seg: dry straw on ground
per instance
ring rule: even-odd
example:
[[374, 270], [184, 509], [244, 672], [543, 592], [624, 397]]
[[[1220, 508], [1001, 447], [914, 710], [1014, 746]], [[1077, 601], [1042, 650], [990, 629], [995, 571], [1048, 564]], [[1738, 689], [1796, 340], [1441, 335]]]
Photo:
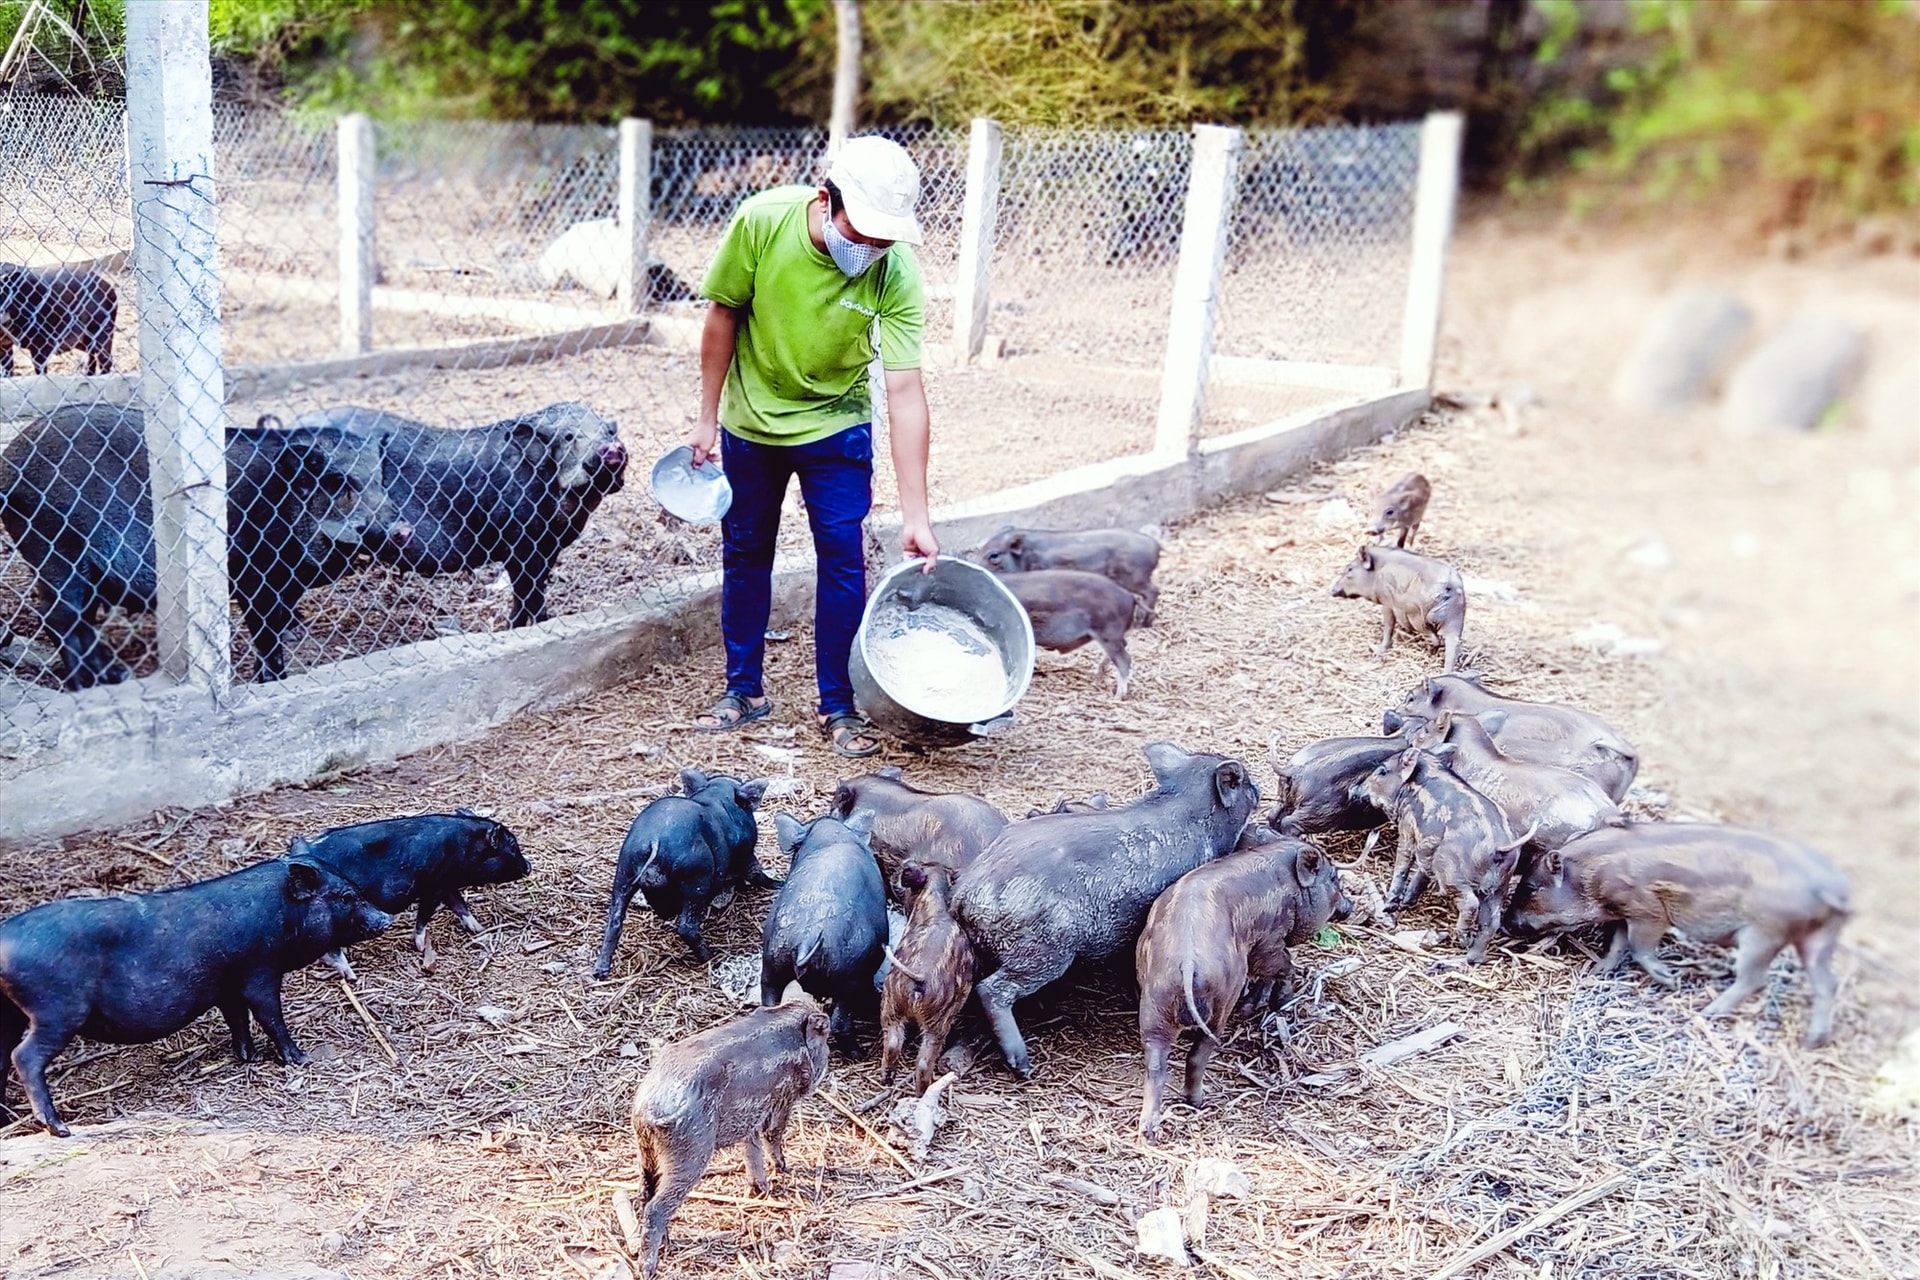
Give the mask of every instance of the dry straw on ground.
[[[1832, 1049], [1798, 1050], [1806, 987], [1790, 958], [1740, 1018], [1709, 1025], [1697, 1014], [1729, 972], [1725, 953], [1678, 948], [1682, 990], [1665, 995], [1636, 973], [1596, 980], [1582, 946], [1506, 945], [1475, 970], [1416, 931], [1448, 927], [1451, 907], [1432, 898], [1400, 918], [1401, 942], [1360, 927], [1299, 955], [1309, 974], [1355, 957], [1279, 1019], [1241, 1024], [1211, 1070], [1209, 1109], [1170, 1108], [1162, 1147], [1136, 1140], [1141, 1060], [1126, 980], [1098, 972], [1046, 994], [1024, 1013], [1038, 1075], [1017, 1083], [976, 1028], [924, 1163], [872, 1112], [847, 1111], [877, 1091], [876, 1057], [834, 1063], [829, 1093], [800, 1107], [771, 1197], [749, 1197], [738, 1152], [723, 1153], [673, 1226], [663, 1276], [822, 1277], [834, 1260], [878, 1262], [898, 1277], [1156, 1276], [1168, 1268], [1134, 1253], [1133, 1219], [1166, 1204], [1191, 1213], [1186, 1176], [1201, 1157], [1231, 1159], [1251, 1176], [1253, 1195], [1208, 1204], [1194, 1274], [1227, 1276], [1911, 1276], [1920, 1251], [1913, 1127], [1862, 1116], [1857, 1100], [1883, 1049], [1913, 1015], [1910, 971], [1890, 965], [1872, 928], [1842, 949], [1842, 1008]], [[320, 1061], [306, 1069], [234, 1064], [213, 1018], [153, 1047], [78, 1046], [57, 1068], [56, 1094], [84, 1135], [71, 1145], [0, 1129], [1, 1254], [19, 1275], [107, 1273], [133, 1255], [153, 1277], [314, 1262], [359, 1276], [618, 1275], [627, 1252], [613, 1197], [637, 1180], [625, 1108], [654, 1046], [724, 1018], [736, 1006], [661, 922], [630, 917], [611, 981], [588, 979], [618, 842], [631, 815], [685, 766], [783, 778], [778, 808], [817, 813], [844, 765], [823, 751], [809, 724], [811, 654], [804, 635], [771, 651], [772, 723], [718, 738], [687, 732], [688, 717], [714, 693], [713, 657], [652, 671], [592, 702], [385, 769], [12, 856], [0, 876], [0, 912], [80, 890], [144, 888], [201, 878], [282, 850], [292, 834], [357, 820], [469, 803], [515, 827], [537, 873], [479, 897], [492, 931], [470, 943], [439, 921], [440, 962], [426, 975], [399, 930], [357, 954], [359, 1006], [321, 969], [289, 978], [289, 1021]], [[949, 753], [885, 756], [925, 786], [981, 792], [1010, 812], [1103, 788], [1121, 800], [1146, 785], [1140, 745], [1160, 737], [1261, 762], [1275, 730], [1288, 750], [1316, 736], [1367, 731], [1386, 702], [1435, 663], [1410, 646], [1373, 661], [1374, 614], [1325, 592], [1358, 535], [1335, 507], [1252, 499], [1170, 530], [1158, 624], [1135, 638], [1135, 693], [1118, 704], [1085, 655], [1046, 656], [1013, 735]], [[1351, 500], [1414, 466], [1436, 479], [1428, 547], [1482, 582], [1468, 620], [1468, 657], [1514, 693], [1591, 705], [1639, 739], [1647, 757], [1639, 806], [1740, 817], [1738, 780], [1673, 750], [1674, 734], [1712, 714], [1690, 666], [1621, 660], [1567, 641], [1591, 616], [1582, 585], [1562, 574], [1566, 528], [1525, 528], [1499, 493], [1519, 482], [1482, 466], [1504, 442], [1497, 419], [1456, 418], [1307, 477], [1297, 487]], [[751, 891], [709, 924], [717, 969], [754, 953], [769, 894]], [[1388, 1067], [1361, 1065], [1365, 1050], [1450, 1021], [1462, 1034]], [[1867, 882], [1885, 875], [1865, 840], [1833, 851]], [[1653, 625], [1629, 600], [1608, 615], [1631, 633]], [[1851, 769], [1864, 742], [1808, 767]], [[1361, 867], [1384, 879], [1379, 850]]]

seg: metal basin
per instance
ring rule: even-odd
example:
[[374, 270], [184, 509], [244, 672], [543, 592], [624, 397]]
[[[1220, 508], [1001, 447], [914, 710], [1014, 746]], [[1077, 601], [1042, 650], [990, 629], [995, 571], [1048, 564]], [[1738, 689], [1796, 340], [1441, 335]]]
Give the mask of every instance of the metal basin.
[[656, 500], [671, 514], [683, 520], [698, 524], [717, 522], [730, 507], [732, 496], [731, 485], [717, 461], [710, 461], [697, 469], [692, 466], [691, 447], [680, 445], [668, 451], [653, 466], [650, 477], [651, 489]]
[[850, 673], [858, 706], [875, 725], [907, 743], [924, 747], [953, 745], [999, 732], [1009, 723], [1011, 710], [1027, 690], [1033, 672], [1035, 647], [1030, 620], [1019, 602], [991, 571], [961, 559], [942, 557], [931, 572], [922, 573], [923, 561], [910, 560], [885, 573], [869, 596], [851, 654]]

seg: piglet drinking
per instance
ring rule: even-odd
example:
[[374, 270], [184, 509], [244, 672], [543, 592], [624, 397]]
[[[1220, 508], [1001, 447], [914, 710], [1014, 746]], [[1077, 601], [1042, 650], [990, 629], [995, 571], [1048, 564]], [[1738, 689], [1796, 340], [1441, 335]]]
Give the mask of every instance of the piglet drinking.
[[943, 867], [953, 874], [966, 867], [1007, 824], [1007, 817], [983, 798], [963, 793], [930, 793], [904, 782], [900, 768], [889, 765], [875, 772], [842, 780], [836, 788], [831, 814], [844, 822], [862, 810], [873, 815], [869, 843], [882, 868], [890, 897], [905, 901], [902, 872], [909, 863]]
[[790, 869], [764, 925], [760, 996], [764, 1005], [779, 1001], [788, 984], [797, 980], [808, 994], [832, 1002], [832, 1029], [837, 1040], [850, 1038], [855, 1010], [871, 1018], [878, 998], [873, 981], [882, 961], [889, 931], [880, 869], [866, 841], [873, 821], [867, 812], [857, 812], [847, 821], [825, 816], [803, 824], [785, 812], [775, 816], [778, 842], [790, 860]]
[[955, 882], [953, 913], [975, 946], [981, 967], [994, 967], [975, 987], [1009, 1065], [1023, 1077], [1033, 1071], [1028, 1047], [1013, 1014], [1014, 1004], [1062, 977], [1076, 960], [1094, 960], [1121, 953], [1134, 946], [1153, 900], [1180, 876], [1231, 849], [1258, 800], [1258, 788], [1242, 762], [1213, 754], [1190, 754], [1172, 743], [1156, 742], [1144, 748], [1158, 788], [1130, 805], [1105, 811], [1046, 815], [1010, 825]]
[[1532, 860], [1524, 872], [1508, 912], [1508, 926], [1531, 934], [1605, 924], [1615, 931], [1600, 971], [1613, 972], [1629, 954], [1661, 986], [1677, 986], [1675, 973], [1658, 957], [1658, 943], [1670, 928], [1698, 942], [1736, 942], [1733, 983], [1704, 1010], [1708, 1017], [1727, 1015], [1765, 985], [1771, 959], [1789, 944], [1797, 948], [1812, 991], [1812, 1009], [1802, 1040], [1809, 1049], [1829, 1042], [1837, 984], [1830, 964], [1839, 934], [1850, 914], [1850, 890], [1845, 876], [1818, 850], [1789, 838], [1750, 829], [1709, 823], [1633, 823], [1622, 827], [1602, 828]]
[[1194, 1028], [1186, 1063], [1186, 1101], [1201, 1106], [1205, 1069], [1249, 983], [1269, 1007], [1276, 1007], [1289, 987], [1294, 967], [1289, 947], [1307, 941], [1331, 919], [1344, 917], [1352, 906], [1340, 887], [1337, 868], [1317, 847], [1299, 839], [1281, 838], [1205, 864], [1186, 874], [1154, 902], [1135, 950], [1140, 991], [1139, 1024], [1147, 1064], [1140, 1132], [1150, 1142], [1156, 1136], [1172, 1048], [1183, 1028]]

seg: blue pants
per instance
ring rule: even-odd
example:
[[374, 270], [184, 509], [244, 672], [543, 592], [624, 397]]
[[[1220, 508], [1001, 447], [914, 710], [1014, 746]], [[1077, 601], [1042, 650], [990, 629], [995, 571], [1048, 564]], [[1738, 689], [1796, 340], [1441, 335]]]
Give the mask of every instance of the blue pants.
[[721, 434], [723, 465], [733, 490], [732, 503], [722, 522], [723, 570], [721, 621], [726, 653], [728, 693], [751, 698], [763, 697], [764, 636], [770, 615], [772, 567], [783, 499], [791, 477], [798, 475], [811, 529], [817, 563], [815, 653], [820, 715], [832, 716], [855, 711], [847, 664], [865, 602], [864, 520], [871, 507], [872, 445], [871, 424], [860, 424], [818, 441], [796, 446], [755, 444], [724, 430]]

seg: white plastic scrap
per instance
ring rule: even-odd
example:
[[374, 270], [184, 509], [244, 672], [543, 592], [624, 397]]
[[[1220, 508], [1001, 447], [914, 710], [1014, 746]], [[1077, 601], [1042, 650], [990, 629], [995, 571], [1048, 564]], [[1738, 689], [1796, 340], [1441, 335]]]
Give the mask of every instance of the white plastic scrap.
[[1182, 1267], [1190, 1266], [1191, 1262], [1185, 1246], [1183, 1216], [1180, 1210], [1172, 1208], [1161, 1208], [1143, 1215], [1136, 1221], [1137, 1241], [1136, 1252], [1171, 1262]]
[[1219, 1158], [1207, 1157], [1199, 1160], [1188, 1169], [1187, 1184], [1189, 1194], [1201, 1194], [1224, 1198], [1244, 1198], [1252, 1195], [1252, 1184], [1247, 1174], [1234, 1162]]

